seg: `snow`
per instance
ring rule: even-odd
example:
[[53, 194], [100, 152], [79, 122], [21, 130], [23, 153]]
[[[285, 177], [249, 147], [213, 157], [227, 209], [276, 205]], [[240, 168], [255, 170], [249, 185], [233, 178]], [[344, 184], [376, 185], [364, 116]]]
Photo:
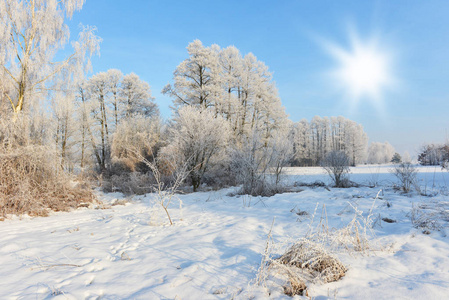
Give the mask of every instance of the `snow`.
[[[0, 223], [0, 299], [13, 299], [238, 299], [290, 299], [282, 293], [283, 289], [273, 281], [268, 281], [269, 295], [266, 289], [254, 284], [265, 247], [268, 233], [274, 218], [272, 234], [275, 245], [273, 256], [280, 255], [296, 240], [304, 236], [310, 228], [311, 218], [316, 210], [313, 226], [320, 219], [325, 205], [329, 228], [342, 228], [354, 217], [354, 211], [349, 203], [367, 215], [373, 206], [372, 218], [377, 220], [371, 240], [372, 249], [367, 254], [341, 251], [334, 254], [350, 269], [340, 281], [324, 284], [314, 283], [309, 285], [309, 296], [318, 299], [445, 299], [449, 293], [449, 250], [447, 220], [441, 220], [442, 230], [430, 230], [430, 234], [423, 234], [423, 229], [413, 227], [410, 216], [412, 208], [424, 203], [430, 206], [447, 208], [448, 198], [444, 188], [448, 173], [437, 168], [419, 167], [420, 185], [438, 194], [432, 197], [421, 196], [417, 194], [405, 195], [391, 188], [396, 178], [389, 172], [390, 166], [362, 166], [351, 169], [351, 180], [360, 183], [367, 181], [375, 174], [379, 184], [373, 188], [364, 186], [346, 189], [299, 187], [303, 191], [280, 194], [268, 198], [244, 196], [230, 196], [236, 188], [179, 195], [182, 206], [175, 202], [169, 209], [175, 225], [169, 226], [165, 215], [152, 202], [152, 195], [131, 197], [126, 205], [115, 205], [108, 209], [91, 209], [83, 208], [67, 213], [54, 213], [48, 218], [12, 218]], [[320, 168], [290, 168], [286, 180], [292, 183], [296, 181], [310, 182], [321, 180], [327, 183], [328, 179]], [[99, 195], [109, 205], [125, 197], [119, 193]], [[386, 217], [395, 220], [395, 224], [379, 220]], [[306, 211], [308, 215], [296, 215], [297, 210]]]

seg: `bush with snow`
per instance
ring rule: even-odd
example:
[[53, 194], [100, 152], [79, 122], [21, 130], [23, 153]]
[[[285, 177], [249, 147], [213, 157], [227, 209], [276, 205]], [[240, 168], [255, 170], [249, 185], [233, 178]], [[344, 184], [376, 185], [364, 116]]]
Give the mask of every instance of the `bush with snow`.
[[25, 116], [21, 116], [14, 122], [0, 122], [0, 217], [9, 214], [23, 214], [44, 216], [48, 215], [49, 210], [58, 211], [66, 211], [77, 207], [83, 203], [89, 203], [94, 200], [93, 191], [78, 178], [78, 184], [72, 184], [73, 177], [66, 173], [61, 167], [60, 161], [54, 159], [56, 155], [55, 150], [47, 146], [39, 145], [36, 140], [32, 140], [29, 136], [33, 136], [29, 121]]
[[229, 124], [220, 116], [215, 116], [212, 111], [202, 109], [192, 106], [186, 106], [179, 109], [178, 114], [173, 121], [172, 125], [169, 129], [169, 144], [161, 149], [160, 157], [162, 161], [170, 162], [175, 162], [179, 165], [188, 162], [187, 169], [194, 192], [199, 188], [206, 173], [214, 164], [218, 164], [224, 157], [224, 152], [229, 140]]
[[348, 174], [350, 170], [349, 167], [349, 159], [346, 154], [342, 151], [330, 151], [326, 156], [321, 162], [321, 165], [331, 178], [336, 188], [337, 187], [346, 187], [349, 179]]
[[401, 190], [406, 193], [410, 192], [412, 187], [416, 184], [417, 168], [415, 167], [410, 163], [404, 162], [406, 163], [402, 163], [394, 168], [392, 172], [396, 177], [399, 181]]

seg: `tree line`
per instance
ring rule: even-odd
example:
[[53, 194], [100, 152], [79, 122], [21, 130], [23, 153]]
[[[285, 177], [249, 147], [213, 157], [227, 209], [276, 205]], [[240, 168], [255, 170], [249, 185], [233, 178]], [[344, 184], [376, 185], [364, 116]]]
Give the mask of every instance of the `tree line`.
[[[174, 69], [172, 82], [161, 91], [172, 98], [172, 118], [166, 122], [162, 120], [148, 83], [135, 74], [123, 74], [120, 70], [112, 69], [89, 76], [92, 69], [91, 57], [99, 53], [101, 40], [92, 26], [81, 26], [77, 41], [72, 42], [72, 53], [58, 62], [56, 54], [69, 42], [70, 33], [64, 21], [82, 8], [84, 0], [13, 1], [1, 0], [0, 5], [0, 20], [4, 25], [0, 31], [0, 112], [1, 122], [0, 142], [3, 158], [13, 170], [22, 157], [14, 154], [35, 152], [50, 153], [58, 159], [45, 160], [45, 169], [31, 155], [20, 177], [3, 174], [2, 178], [16, 178], [11, 185], [23, 189], [32, 185], [39, 191], [38, 179], [34, 184], [25, 185], [27, 170], [47, 170], [43, 178], [56, 178], [63, 173], [93, 178], [107, 190], [119, 190], [125, 192], [149, 192], [155, 178], [142, 161], [152, 162], [170, 182], [170, 176], [183, 169], [188, 173], [188, 183], [195, 191], [203, 185], [229, 185], [242, 184], [244, 193], [255, 194], [273, 193], [279, 188], [281, 169], [286, 165], [317, 166], [329, 152], [339, 151], [345, 154], [352, 165], [365, 162], [367, 157], [367, 136], [360, 124], [342, 117], [315, 117], [310, 121], [290, 122], [282, 104], [272, 74], [267, 66], [251, 53], [243, 55], [235, 46], [223, 48], [217, 45], [205, 46], [197, 39], [187, 46], [188, 57]], [[11, 195], [17, 188], [1, 191], [3, 195]], [[63, 185], [54, 183], [52, 188]]]
[[294, 124], [292, 130], [292, 135], [294, 151], [294, 157], [293, 164], [300, 166], [318, 166], [328, 152], [335, 151], [341, 151], [345, 153], [353, 166], [360, 163], [364, 163], [366, 158], [367, 152], [368, 136], [364, 131], [362, 125], [341, 116], [337, 117], [324, 117], [316, 116], [309, 122], [304, 119], [299, 122]]

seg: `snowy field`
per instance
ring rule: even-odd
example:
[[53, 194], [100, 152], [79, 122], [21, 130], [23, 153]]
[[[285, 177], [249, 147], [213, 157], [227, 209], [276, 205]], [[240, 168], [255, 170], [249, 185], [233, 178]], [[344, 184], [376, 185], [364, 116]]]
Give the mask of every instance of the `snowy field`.
[[[12, 218], [0, 223], [0, 299], [281, 299], [288, 299], [278, 281], [269, 279], [265, 286], [255, 285], [256, 279], [273, 219], [272, 235], [274, 247], [270, 256], [277, 257], [316, 224], [325, 213], [329, 228], [343, 228], [354, 218], [356, 207], [361, 213], [360, 218], [372, 218], [374, 235], [370, 234], [370, 248], [368, 252], [340, 251], [334, 253], [349, 270], [340, 281], [325, 284], [313, 283], [308, 286], [308, 296], [314, 299], [447, 299], [449, 292], [448, 193], [449, 173], [434, 167], [420, 167], [418, 176], [422, 194], [403, 195], [392, 187], [397, 181], [389, 171], [392, 166], [361, 166], [351, 170], [351, 180], [365, 185], [357, 188], [339, 189], [320, 187], [297, 187], [297, 192], [284, 193], [267, 198], [243, 196], [232, 196], [233, 189], [179, 195], [182, 205], [177, 201], [169, 208], [175, 224], [169, 227], [164, 214], [152, 202], [152, 195], [133, 197], [124, 205], [114, 205], [107, 209], [81, 209], [68, 213], [55, 213], [46, 218]], [[310, 183], [319, 180], [329, 184], [327, 177], [320, 168], [288, 168], [285, 180], [292, 184], [296, 182]], [[110, 205], [124, 197], [119, 194], [100, 194], [100, 198]], [[415, 227], [411, 220], [412, 215], [427, 224], [426, 228]], [[396, 221], [392, 223], [384, 222], [384, 217]], [[294, 296], [298, 299], [310, 299], [304, 296]]]

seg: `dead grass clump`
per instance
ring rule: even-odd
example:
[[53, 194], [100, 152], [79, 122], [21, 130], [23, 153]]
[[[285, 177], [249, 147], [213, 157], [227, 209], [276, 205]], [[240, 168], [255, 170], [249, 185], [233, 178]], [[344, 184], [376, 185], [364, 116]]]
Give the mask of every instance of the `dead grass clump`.
[[424, 231], [439, 231], [446, 227], [449, 227], [449, 202], [438, 200], [428, 202], [415, 205], [413, 203], [411, 212], [409, 214], [412, 223], [415, 228], [420, 228]]
[[318, 279], [325, 283], [336, 281], [343, 277], [346, 273], [347, 269], [337, 258], [329, 254], [321, 245], [306, 239], [302, 239], [287, 250], [288, 251], [278, 259], [279, 263], [286, 265], [293, 266], [310, 272], [314, 278]]
[[[305, 236], [291, 246], [278, 258], [274, 258], [272, 253], [277, 253], [280, 245], [273, 244], [271, 230], [268, 235], [265, 250], [256, 280], [257, 284], [266, 288], [268, 281], [282, 286], [285, 294], [291, 296], [297, 295], [308, 296], [307, 289], [308, 284], [334, 282], [345, 276], [348, 270], [334, 253], [367, 254], [374, 250], [370, 242], [370, 238], [375, 236], [372, 228], [374, 223], [372, 219], [375, 202], [374, 200], [371, 208], [365, 216], [357, 207], [355, 203], [348, 203], [348, 210], [351, 208], [355, 211], [352, 220], [345, 226], [341, 228], [329, 228], [326, 206], [323, 205], [318, 223], [314, 222], [318, 207], [318, 202], [313, 213], [310, 218], [309, 230]], [[290, 211], [295, 212], [300, 216], [302, 211], [295, 208]], [[347, 211], [346, 207], [338, 216]], [[380, 190], [375, 199], [379, 197]]]
[[315, 233], [315, 239], [319, 239], [329, 244], [334, 251], [337, 251], [342, 249], [350, 253], [356, 252], [363, 255], [368, 255], [372, 251], [383, 249], [378, 245], [374, 245], [370, 242], [375, 238], [373, 227], [377, 221], [373, 219], [373, 214], [375, 203], [379, 196], [382, 190], [380, 190], [375, 197], [372, 205], [366, 216], [363, 216], [363, 211], [359, 210], [357, 206], [357, 201], [350, 203], [337, 215], [342, 215], [343, 213], [351, 210], [355, 211], [352, 220], [345, 227], [338, 229], [331, 229], [330, 231], [326, 225], [325, 230]]
[[288, 283], [283, 287], [284, 291], [284, 295], [285, 294], [292, 297], [296, 295], [304, 296], [308, 296], [307, 289], [307, 287], [305, 283], [300, 277], [294, 276], [289, 276], [288, 279], [289, 277]]
[[0, 216], [4, 217], [8, 214], [14, 214], [18, 215], [27, 214], [33, 216], [47, 216], [50, 210], [57, 211], [67, 211], [71, 209], [77, 208], [83, 203], [91, 203], [94, 199], [91, 189], [84, 187], [80, 184], [73, 183], [70, 177], [63, 171], [55, 158], [53, 151], [47, 147], [32, 145], [17, 145], [13, 147], [4, 144], [0, 146]]
[[359, 216], [355, 213], [354, 219], [346, 226], [340, 229], [336, 229], [332, 230], [328, 237], [332, 246], [336, 249], [342, 248], [346, 250], [350, 253], [354, 251], [363, 254], [369, 254], [369, 250], [373, 250], [368, 237], [369, 235], [368, 231], [372, 232], [371, 228], [367, 228], [366, 224], [362, 224], [359, 220]]

